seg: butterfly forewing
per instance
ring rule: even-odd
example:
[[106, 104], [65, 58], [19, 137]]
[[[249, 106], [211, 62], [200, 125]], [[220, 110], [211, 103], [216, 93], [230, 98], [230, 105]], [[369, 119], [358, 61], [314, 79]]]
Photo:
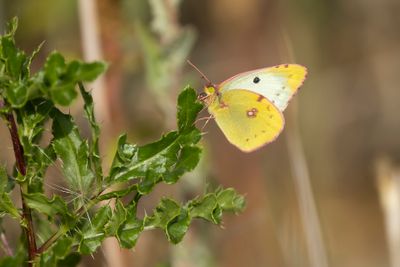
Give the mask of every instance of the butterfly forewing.
[[301, 65], [293, 64], [286, 64], [284, 65], [279, 65], [272, 67], [259, 69], [242, 73], [235, 76], [223, 82], [219, 86], [219, 90], [223, 95], [227, 91], [237, 89], [243, 89], [243, 88], [264, 96], [281, 111], [285, 110], [289, 101], [303, 83], [307, 73], [307, 69]]
[[209, 112], [214, 116], [217, 123], [227, 138], [229, 142], [236, 146], [243, 151], [248, 152], [252, 151], [262, 146], [275, 140], [284, 128], [284, 119], [282, 113], [267, 99], [261, 95], [251, 91], [239, 89], [224, 92], [221, 97], [209, 106]]

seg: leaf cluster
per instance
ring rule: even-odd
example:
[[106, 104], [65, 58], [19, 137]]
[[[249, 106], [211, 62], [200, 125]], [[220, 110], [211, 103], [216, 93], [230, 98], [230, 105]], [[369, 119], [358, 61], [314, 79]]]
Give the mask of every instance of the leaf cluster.
[[[44, 241], [37, 241], [38, 248], [37, 255], [34, 261], [42, 266], [74, 266], [79, 262], [81, 254], [90, 254], [96, 251], [106, 237], [116, 237], [121, 247], [132, 248], [143, 231], [159, 228], [164, 231], [168, 240], [174, 244], [181, 241], [188, 229], [193, 218], [200, 218], [215, 224], [220, 224], [223, 211], [238, 212], [244, 208], [244, 198], [230, 188], [226, 189], [220, 188], [183, 204], [164, 196], [151, 213], [141, 218], [137, 216], [137, 206], [142, 196], [150, 194], [158, 183], [174, 184], [186, 173], [194, 169], [200, 160], [201, 150], [198, 144], [202, 135], [194, 125], [196, 117], [203, 105], [197, 101], [196, 91], [189, 87], [185, 88], [178, 97], [177, 110], [177, 130], [165, 134], [157, 141], [141, 146], [128, 142], [126, 134], [120, 136], [115, 154], [108, 173], [104, 173], [99, 152], [100, 127], [95, 118], [92, 96], [84, 88], [83, 82], [95, 80], [106, 68], [106, 64], [102, 62], [85, 63], [77, 60], [68, 61], [58, 52], [51, 53], [47, 58], [43, 67], [35, 73], [31, 73], [31, 62], [39, 51], [40, 45], [30, 56], [16, 47], [14, 36], [17, 26], [17, 20], [13, 19], [8, 26], [7, 32], [0, 37], [0, 93], [3, 103], [0, 112], [6, 123], [10, 123], [10, 115], [15, 115], [18, 129], [18, 138], [22, 148], [26, 173], [15, 170], [12, 175], [7, 174], [5, 167], [0, 167], [0, 219], [7, 215], [16, 220], [23, 228], [27, 227], [27, 219], [13, 201], [10, 194], [14, 187], [21, 187], [23, 201], [32, 212], [37, 237], [41, 237]], [[90, 139], [83, 136], [71, 115], [61, 111], [59, 106], [68, 106], [80, 95], [84, 102], [84, 111], [91, 130]], [[62, 172], [68, 195], [55, 194], [50, 197], [44, 193], [46, 172], [51, 165], [59, 165]], [[20, 266], [22, 261], [26, 261], [26, 249], [24, 237], [14, 255], [0, 260], [0, 266]], [[51, 140], [46, 146], [40, 142], [46, 122], [51, 126]], [[115, 200], [115, 206], [105, 205], [100, 207], [99, 201]], [[117, 184], [123, 189], [107, 190]], [[122, 197], [132, 199], [125, 204]]]

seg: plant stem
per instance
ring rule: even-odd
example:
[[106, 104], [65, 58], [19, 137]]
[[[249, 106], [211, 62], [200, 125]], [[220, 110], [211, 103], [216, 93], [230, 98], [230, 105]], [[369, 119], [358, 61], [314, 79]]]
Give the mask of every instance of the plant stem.
[[[28, 246], [28, 267], [33, 266], [33, 260], [37, 252], [35, 236], [32, 217], [31, 209], [26, 205], [23, 194], [28, 192], [28, 188], [27, 184], [22, 184], [20, 186], [21, 200], [22, 198], [23, 219], [26, 221], [27, 225], [24, 229], [27, 238]], [[10, 110], [5, 116], [8, 122], [8, 126], [12, 141], [14, 153], [16, 161], [16, 165], [19, 172], [22, 176], [26, 176], [26, 165], [23, 152], [23, 148], [21, 144], [19, 139], [18, 132], [13, 113]]]

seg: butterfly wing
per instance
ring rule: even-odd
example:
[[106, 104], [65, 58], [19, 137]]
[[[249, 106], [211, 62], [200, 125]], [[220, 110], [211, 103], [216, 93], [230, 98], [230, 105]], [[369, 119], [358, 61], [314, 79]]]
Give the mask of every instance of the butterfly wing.
[[302, 84], [306, 77], [307, 69], [301, 65], [293, 64], [287, 64], [283, 65], [279, 65], [267, 68], [259, 69], [238, 74], [221, 83], [218, 90], [222, 93], [226, 91], [237, 89], [242, 89], [244, 88], [253, 92], [263, 95], [281, 111], [285, 110], [289, 101]]
[[284, 128], [284, 118], [281, 112], [266, 98], [256, 93], [247, 90], [237, 89], [227, 91], [222, 94], [220, 98], [216, 97], [214, 102], [208, 107], [209, 112], [214, 116], [218, 125], [230, 143], [234, 145], [244, 152], [250, 152], [257, 149], [266, 144], [274, 141]]

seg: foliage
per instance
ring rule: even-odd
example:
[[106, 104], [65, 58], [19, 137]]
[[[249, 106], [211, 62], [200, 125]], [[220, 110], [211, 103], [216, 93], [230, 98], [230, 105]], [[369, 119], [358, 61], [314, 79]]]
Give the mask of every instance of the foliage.
[[[48, 56], [43, 68], [31, 74], [31, 62], [39, 51], [40, 46], [29, 56], [15, 46], [14, 36], [17, 26], [17, 20], [13, 19], [8, 26], [8, 30], [0, 39], [0, 92], [3, 103], [0, 112], [9, 127], [16, 154], [16, 169], [12, 175], [7, 174], [5, 167], [0, 167], [0, 218], [9, 215], [26, 230], [14, 254], [0, 260], [0, 266], [20, 266], [22, 261], [30, 260], [41, 266], [76, 266], [82, 254], [90, 254], [96, 251], [106, 237], [115, 236], [123, 248], [133, 248], [142, 232], [157, 228], [162, 229], [170, 242], [176, 244], [182, 240], [193, 219], [200, 218], [215, 224], [220, 224], [223, 211], [238, 212], [244, 208], [244, 199], [233, 190], [220, 188], [185, 203], [180, 203], [170, 198], [163, 197], [152, 213], [140, 218], [137, 214], [137, 206], [142, 196], [150, 194], [158, 183], [172, 184], [178, 182], [182, 175], [194, 169], [200, 160], [201, 150], [198, 143], [202, 136], [194, 124], [196, 117], [203, 105], [197, 101], [196, 92], [188, 86], [179, 95], [177, 106], [177, 130], [165, 134], [157, 141], [141, 146], [129, 143], [126, 135], [121, 135], [109, 173], [103, 174], [99, 152], [100, 127], [95, 120], [92, 97], [85, 89], [82, 82], [93, 80], [106, 70], [106, 64], [102, 62], [85, 63], [77, 60], [67, 62], [59, 52], [53, 52]], [[68, 199], [56, 194], [50, 197], [44, 193], [45, 177], [48, 167], [60, 162], [64, 180], [73, 199]], [[72, 116], [61, 111], [58, 106], [69, 106], [80, 94], [83, 99], [85, 112], [91, 131], [91, 139], [83, 137]], [[33, 252], [34, 257], [25, 251], [32, 249], [31, 244], [26, 245], [24, 235], [34, 230], [34, 237], [47, 237]], [[20, 187], [24, 210], [17, 208], [10, 195], [14, 187]], [[40, 142], [47, 121], [51, 124], [52, 138], [46, 146]], [[98, 206], [99, 201], [115, 200], [115, 206]], [[126, 185], [118, 190], [105, 192], [116, 183]], [[37, 221], [34, 229], [30, 226], [31, 218], [28, 213]], [[122, 201], [123, 197], [131, 199], [127, 204]], [[17, 127], [13, 127], [15, 115]]]

